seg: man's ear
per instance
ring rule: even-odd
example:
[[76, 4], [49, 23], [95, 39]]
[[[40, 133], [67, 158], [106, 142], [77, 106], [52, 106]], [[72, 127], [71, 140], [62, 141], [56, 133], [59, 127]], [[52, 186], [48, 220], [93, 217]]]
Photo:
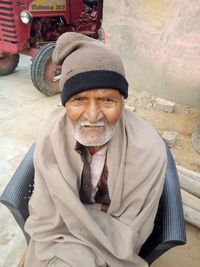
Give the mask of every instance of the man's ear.
[[126, 98], [125, 100], [124, 95], [121, 94], [122, 104], [123, 102], [123, 108], [125, 103], [126, 103]]

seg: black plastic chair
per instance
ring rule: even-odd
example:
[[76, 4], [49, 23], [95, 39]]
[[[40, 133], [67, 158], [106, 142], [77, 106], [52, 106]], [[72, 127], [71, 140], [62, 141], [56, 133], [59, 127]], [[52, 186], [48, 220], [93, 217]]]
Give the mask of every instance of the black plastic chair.
[[[167, 148], [168, 162], [164, 187], [163, 192], [161, 197], [153, 231], [142, 247], [139, 255], [150, 264], [165, 252], [171, 248], [176, 246], [186, 244], [186, 237], [184, 219], [180, 189], [178, 177], [174, 161], [169, 149], [166, 145]], [[18, 224], [22, 230], [28, 243], [30, 239], [29, 235], [24, 230], [24, 224], [29, 214], [28, 209], [28, 202], [31, 196], [34, 186], [34, 170], [33, 161], [34, 143], [19, 166], [2, 194], [0, 198], [0, 202], [7, 206], [10, 210]]]

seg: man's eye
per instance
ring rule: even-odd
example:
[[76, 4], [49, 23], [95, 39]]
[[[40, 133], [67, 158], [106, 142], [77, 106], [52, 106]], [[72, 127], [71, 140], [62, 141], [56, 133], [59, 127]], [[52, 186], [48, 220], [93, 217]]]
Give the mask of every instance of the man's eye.
[[110, 98], [102, 98], [102, 101], [105, 102], [112, 102], [114, 101]]
[[77, 97], [72, 100], [76, 102], [77, 102], [85, 100], [81, 97]]

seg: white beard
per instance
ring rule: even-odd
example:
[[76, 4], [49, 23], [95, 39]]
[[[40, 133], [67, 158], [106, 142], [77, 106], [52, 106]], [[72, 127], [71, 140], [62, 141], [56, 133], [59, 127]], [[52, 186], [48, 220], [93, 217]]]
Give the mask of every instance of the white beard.
[[73, 126], [73, 130], [75, 139], [81, 144], [85, 146], [100, 146], [105, 144], [113, 137], [115, 129], [116, 124], [110, 125], [107, 122], [103, 121], [99, 121], [95, 123], [91, 123], [87, 121], [82, 121]]

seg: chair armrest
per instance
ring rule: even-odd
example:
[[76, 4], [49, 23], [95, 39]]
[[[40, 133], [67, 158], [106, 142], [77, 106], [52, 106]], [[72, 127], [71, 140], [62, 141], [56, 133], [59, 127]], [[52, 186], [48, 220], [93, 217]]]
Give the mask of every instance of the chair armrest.
[[184, 218], [180, 188], [178, 176], [176, 168], [175, 163], [170, 150], [166, 144], [167, 156], [168, 159], [167, 166], [164, 187], [160, 201], [159, 206], [154, 225], [153, 231], [147, 240], [142, 247], [139, 255], [143, 258], [150, 264], [154, 261], [165, 252], [171, 248], [176, 246], [186, 244], [186, 236]]
[[34, 149], [35, 145], [33, 144], [27, 153], [17, 169], [0, 197], [0, 202], [5, 205], [9, 209], [22, 230], [24, 234], [27, 241], [28, 242], [30, 238], [28, 234], [24, 230], [24, 225], [26, 220], [29, 215], [28, 206], [28, 202], [32, 193], [34, 185], [34, 174], [33, 157]]

